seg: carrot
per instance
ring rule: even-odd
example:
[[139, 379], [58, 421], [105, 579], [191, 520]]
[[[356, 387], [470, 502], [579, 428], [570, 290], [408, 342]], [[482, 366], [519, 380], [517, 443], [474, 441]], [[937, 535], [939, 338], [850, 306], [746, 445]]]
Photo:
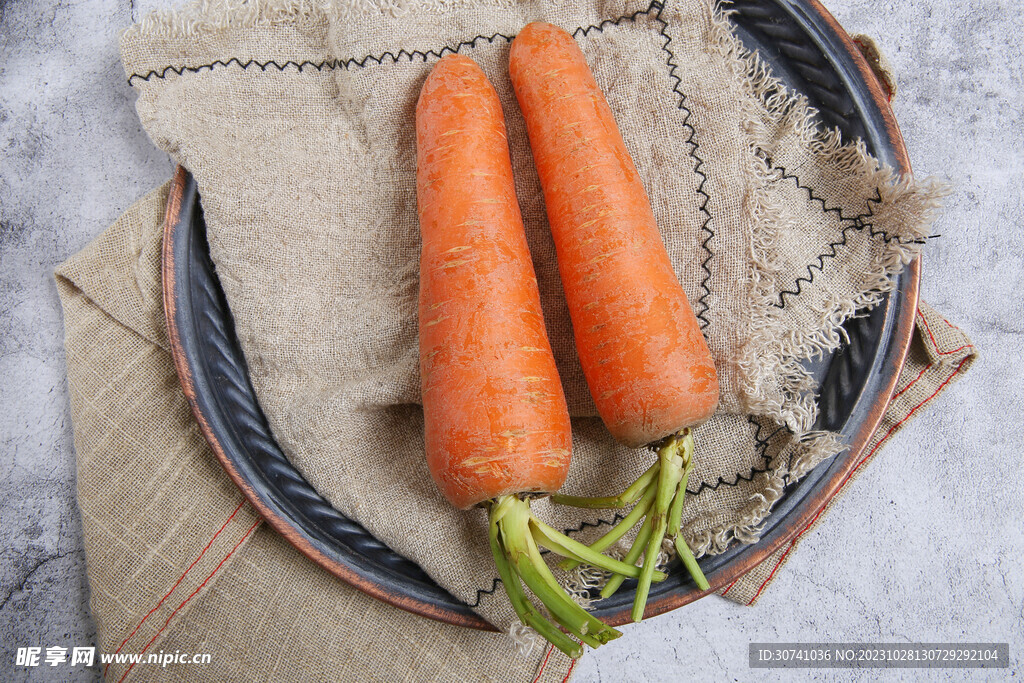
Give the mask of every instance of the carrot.
[[571, 458], [571, 429], [567, 407], [544, 325], [538, 289], [516, 198], [500, 103], [485, 75], [468, 57], [449, 56], [439, 62], [424, 85], [417, 108], [417, 192], [422, 239], [419, 311], [420, 349], [428, 463], [439, 489], [460, 510], [502, 495], [524, 492], [553, 492], [562, 486]]
[[[557, 495], [558, 502], [589, 507], [622, 507], [647, 496], [648, 513], [634, 518], [648, 517], [651, 528], [633, 612], [633, 620], [641, 620], [656, 559], [666, 533], [678, 534], [686, 478], [692, 465], [692, 437], [689, 430], [709, 419], [718, 406], [719, 390], [713, 359], [665, 249], [643, 184], [615, 123], [613, 115], [573, 37], [555, 25], [536, 23], [526, 26], [512, 42], [509, 73], [526, 123], [535, 164], [540, 178], [580, 361], [595, 405], [612, 435], [626, 446], [658, 445], [659, 462], [621, 496], [591, 499]], [[708, 586], [685, 543], [676, 543], [702, 589]], [[628, 530], [617, 526], [597, 547], [605, 547]]]
[[518, 616], [570, 656], [579, 656], [580, 647], [528, 602], [520, 579], [547, 608], [554, 621], [585, 643], [595, 647], [622, 634], [589, 615], [562, 590], [540, 555], [540, 546], [566, 557], [638, 578], [638, 568], [606, 557], [546, 526], [530, 512], [529, 496], [553, 493], [564, 483], [571, 457], [571, 428], [567, 407], [544, 324], [538, 289], [515, 192], [500, 99], [478, 66], [466, 57], [454, 55], [441, 58], [423, 85], [416, 108], [418, 213], [422, 237], [419, 304], [420, 368], [427, 462], [433, 479], [450, 503], [463, 510], [479, 504], [489, 509], [489, 539], [499, 574]]

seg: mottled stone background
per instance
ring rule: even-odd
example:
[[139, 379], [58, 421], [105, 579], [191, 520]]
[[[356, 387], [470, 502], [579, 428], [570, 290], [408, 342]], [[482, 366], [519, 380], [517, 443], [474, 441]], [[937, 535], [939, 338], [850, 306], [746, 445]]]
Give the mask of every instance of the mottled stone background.
[[[898, 436], [855, 482], [816, 532], [808, 536], [754, 609], [711, 598], [625, 630], [626, 636], [585, 657], [576, 670], [577, 681], [776, 680], [779, 672], [748, 669], [747, 646], [750, 641], [1009, 641], [1012, 669], [976, 676], [1000, 680], [1019, 674], [1024, 632], [1024, 511], [1021, 343], [1024, 339], [1024, 89], [1021, 85], [1024, 62], [1017, 37], [1020, 7], [1012, 0], [826, 0], [826, 5], [848, 30], [874, 35], [896, 71], [900, 90], [894, 104], [917, 173], [947, 178], [954, 191], [924, 255], [923, 297], [970, 333], [983, 356], [968, 375]], [[100, 670], [14, 667], [16, 647], [91, 645], [94, 640], [74, 486], [75, 474], [62, 343], [62, 321], [52, 273], [59, 263], [85, 245], [140, 196], [169, 177], [173, 166], [146, 138], [134, 114], [134, 98], [119, 64], [118, 32], [162, 0], [133, 3], [0, 0], [0, 550], [0, 680], [95, 680]], [[917, 670], [913, 679], [961, 681], [963, 672]], [[856, 672], [832, 670], [829, 679], [858, 680]], [[821, 678], [809, 670], [782, 678]]]

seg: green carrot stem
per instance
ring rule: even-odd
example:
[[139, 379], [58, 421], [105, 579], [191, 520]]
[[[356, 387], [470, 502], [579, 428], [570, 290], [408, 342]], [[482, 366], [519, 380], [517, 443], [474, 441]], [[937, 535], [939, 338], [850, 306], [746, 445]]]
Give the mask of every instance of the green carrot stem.
[[525, 539], [527, 548], [534, 568], [542, 581], [559, 596], [560, 601], [584, 618], [587, 624], [586, 633], [594, 635], [603, 643], [621, 636], [621, 633], [605, 624], [588, 613], [568, 596], [560, 586], [541, 555], [532, 535], [527, 535]]
[[519, 576], [550, 612], [553, 618], [570, 632], [586, 643], [595, 647], [621, 635], [618, 631], [607, 626], [586, 612], [567, 595], [552, 575], [534, 542], [529, 523], [532, 516], [527, 502], [515, 499], [514, 503], [506, 509], [499, 523], [502, 541], [511, 565]]
[[498, 572], [516, 614], [523, 623], [533, 628], [543, 637], [569, 657], [574, 659], [582, 656], [582, 647], [543, 616], [529, 601], [521, 585], [518, 577], [509, 563], [499, 539], [499, 516], [495, 514], [499, 504], [493, 504], [491, 508], [489, 523], [489, 542]]
[[670, 507], [677, 490], [678, 485], [683, 475], [683, 465], [682, 461], [671, 446], [666, 446], [659, 455], [661, 464], [654, 504], [654, 513], [663, 515], [667, 519]]
[[[574, 617], [568, 618], [562, 610], [554, 609], [552, 605], [544, 603], [554, 621], [579, 639], [583, 643], [595, 648], [605, 643], [589, 632], [589, 625]], [[522, 579], [538, 597], [545, 594], [546, 588], [542, 586], [539, 594], [535, 589], [536, 577], [528, 571], [526, 576], [520, 573], [516, 566], [511, 566], [518, 580]]]
[[690, 471], [690, 466], [683, 469], [683, 475], [679, 483], [668, 514], [668, 519], [667, 536], [674, 537], [679, 533], [681, 526], [682, 511], [684, 504], [687, 484]]
[[710, 586], [687, 543], [681, 536], [681, 519], [689, 475], [693, 467], [693, 440], [691, 431], [687, 430], [680, 445], [680, 455], [684, 462], [683, 475], [679, 483], [669, 514], [669, 521], [667, 535], [673, 538], [678, 557], [686, 568], [700, 590], [705, 591], [709, 590]]
[[575, 507], [609, 509], [617, 509], [625, 507], [639, 499], [656, 476], [660, 464], [656, 462], [624, 491], [616, 496], [600, 497], [588, 497], [570, 496], [556, 493], [551, 496], [552, 501], [556, 503]]
[[652, 532], [645, 551], [644, 561], [636, 590], [632, 612], [633, 621], [638, 622], [642, 620], [654, 571], [668, 524], [668, 514], [682, 476], [684, 461], [678, 454], [679, 446], [682, 440], [673, 435], [659, 450], [659, 459], [660, 465], [654, 502], [649, 516], [652, 520]]
[[[709, 590], [709, 584], [687, 544], [680, 538], [682, 514], [689, 475], [693, 467], [693, 433], [688, 427], [658, 443], [658, 460], [619, 496], [589, 498], [566, 496], [552, 496], [555, 502], [582, 507], [619, 507], [639, 499], [633, 510], [608, 532], [588, 548], [601, 553], [636, 525], [640, 518], [644, 519], [633, 545], [624, 559], [624, 564], [635, 565], [641, 553], [645, 555], [641, 568], [632, 613], [635, 622], [642, 618], [651, 583], [660, 573], [654, 568], [665, 536], [672, 538], [681, 561], [701, 590]], [[632, 573], [618, 572], [611, 577], [601, 592], [602, 599], [610, 597]], [[577, 557], [570, 557], [559, 565], [568, 571], [578, 564]]]
[[[553, 610], [549, 604], [545, 603], [553, 620], [558, 624], [577, 637], [581, 642], [594, 648], [598, 647], [605, 642], [588, 632], [589, 626], [574, 618], [566, 618], [565, 614], [558, 610]], [[524, 577], [515, 566], [511, 566], [517, 582], [521, 579], [534, 591], [535, 579], [533, 576]], [[555, 631], [579, 647], [567, 634], [552, 625]], [[543, 587], [540, 593], [535, 592], [536, 596], [545, 595]], [[545, 632], [537, 631], [546, 637]], [[550, 621], [541, 616], [550, 625]], [[555, 642], [548, 638], [549, 642]]]
[[678, 534], [674, 540], [677, 553], [682, 562], [701, 591], [706, 591], [710, 589], [710, 585], [698, 564], [693, 554], [686, 541]]
[[561, 604], [560, 597], [535, 577], [537, 571], [533, 567], [526, 541], [530, 534], [528, 528], [529, 512], [523, 513], [523, 502], [517, 499], [515, 505], [509, 508], [499, 522], [500, 536], [511, 567], [549, 611], [554, 619], [573, 634], [585, 641], [585, 635], [587, 631], [586, 620], [574, 614], [570, 616], [565, 609], [560, 610]]
[[[625, 563], [631, 564], [635, 563], [644, 549], [653, 531], [651, 518], [649, 515], [644, 521], [636, 537], [632, 546], [623, 559]], [[626, 578], [620, 574], [612, 576], [601, 591], [601, 598], [608, 598], [616, 592]]]
[[675, 493], [668, 515], [668, 522], [667, 535], [674, 538], [679, 532], [681, 524], [681, 518], [689, 474], [693, 466], [692, 452], [693, 446], [693, 438], [688, 428], [680, 444], [679, 453], [684, 463], [681, 479]]
[[[559, 532], [535, 517], [531, 517], [529, 522], [533, 533], [534, 540], [539, 544], [565, 557], [597, 567], [613, 573], [622, 574], [631, 578], [638, 578], [640, 569], [634, 566], [604, 555], [577, 541]], [[664, 580], [668, 576], [662, 572], [658, 572], [658, 580]]]
[[[624, 518], [601, 537], [589, 545], [590, 549], [598, 552], [602, 552], [610, 547], [636, 525], [647, 513], [653, 501], [655, 493], [655, 488], [649, 485], [643, 496], [634, 508]], [[559, 563], [559, 567], [566, 571], [570, 571], [581, 562], [574, 560], [568, 559]]]
[[667, 521], [664, 516], [658, 516], [652, 525], [651, 537], [646, 548], [644, 560], [635, 595], [631, 616], [634, 622], [638, 622], [642, 620], [650, 588], [652, 574], [661, 550], [661, 543], [664, 538]]

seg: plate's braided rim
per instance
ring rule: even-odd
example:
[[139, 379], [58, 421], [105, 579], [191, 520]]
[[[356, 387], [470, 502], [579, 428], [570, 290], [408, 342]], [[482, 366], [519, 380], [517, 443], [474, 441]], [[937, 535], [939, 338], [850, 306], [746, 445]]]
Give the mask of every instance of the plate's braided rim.
[[733, 13], [733, 20], [763, 42], [777, 48], [786, 65], [801, 83], [795, 84], [795, 90], [805, 94], [818, 113], [821, 123], [829, 128], [838, 128], [846, 140], [865, 137], [865, 127], [859, 117], [852, 98], [836, 76], [835, 70], [815, 44], [809, 44], [807, 36], [776, 3], [763, 0], [729, 0], [723, 5]]

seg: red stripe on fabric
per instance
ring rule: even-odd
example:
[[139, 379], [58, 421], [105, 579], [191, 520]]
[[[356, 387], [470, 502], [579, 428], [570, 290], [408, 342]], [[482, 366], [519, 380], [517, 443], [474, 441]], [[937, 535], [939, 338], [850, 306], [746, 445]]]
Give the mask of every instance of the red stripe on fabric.
[[[969, 348], [973, 348], [973, 344], [966, 344], [952, 350], [944, 351], [939, 350], [939, 346], [935, 338], [925, 317], [918, 310], [918, 316], [924, 324], [926, 330], [938, 355], [949, 355]], [[949, 326], [955, 330], [960, 331], [956, 327], [946, 321]]]
[[773, 568], [770, 574], [760, 586], [758, 590], [747, 604], [750, 607], [773, 577], [777, 570], [778, 570], [788, 554], [798, 542], [800, 537], [809, 529], [824, 512], [827, 507], [827, 505], [819, 510], [814, 516], [798, 533], [790, 543], [786, 550], [780, 557]]
[[729, 584], [726, 588], [721, 594], [724, 597], [735, 585], [739, 580], [739, 578], [738, 578]]
[[532, 683], [538, 683], [554, 649], [554, 645], [549, 645], [547, 649], [546, 655], [539, 669], [535, 678]]
[[892, 397], [893, 401], [904, 393], [916, 383], [926, 371], [932, 367], [933, 363], [928, 363], [919, 373], [917, 377], [903, 388], [896, 393]]
[[[847, 475], [840, 484], [834, 495], [838, 494], [854, 474], [888, 439], [897, 429], [907, 421], [922, 407], [931, 401], [960, 371], [968, 359], [964, 357], [950, 375], [936, 388], [934, 392], [909, 411], [900, 421], [893, 425], [871, 450], [868, 454], [863, 457]], [[827, 503], [798, 533], [791, 542], [769, 575], [752, 598], [746, 605], [750, 607], [773, 577], [787, 555], [798, 542], [802, 535], [808, 531], [822, 513], [828, 508]], [[905, 392], [923, 376], [923, 372], [903, 390]]]
[[[149, 641], [139, 654], [144, 654], [166, 628], [175, 615], [204, 587], [222, 567], [233, 554], [252, 533], [255, 530], [262, 520], [258, 518], [253, 524], [213, 570], [204, 580], [168, 617], [164, 624]], [[134, 661], [128, 668], [117, 683], [122, 683], [136, 663]]]
[[575, 665], [578, 661], [578, 659], [573, 659], [566, 674], [561, 683], [566, 683], [571, 676], [574, 669]]
[[962, 330], [957, 326], [953, 324], [945, 318], [942, 318], [946, 325], [952, 329], [962, 334]]
[[[122, 649], [126, 644], [139, 630], [145, 622], [153, 613], [159, 609], [166, 600], [176, 589], [181, 584], [185, 577], [196, 565], [202, 558], [215, 540], [241, 509], [245, 503], [245, 498], [243, 498], [236, 508], [222, 525], [213, 535], [205, 546], [190, 566], [186, 569], [169, 590], [160, 600], [143, 618], [129, 635], [124, 640], [117, 649], [114, 654], [120, 653]], [[109, 661], [104, 669], [104, 677], [110, 665]]]
[[898, 422], [892, 426], [866, 456], [864, 456], [844, 479], [837, 490], [837, 494], [862, 464], [868, 460], [888, 439], [895, 431], [909, 420], [917, 411], [936, 397], [942, 390], [960, 371], [969, 358], [964, 357], [953, 371], [928, 397], [924, 399], [915, 406]]
[[771, 580], [778, 569], [781, 565], [785, 558], [792, 549], [795, 543], [791, 542], [784, 553], [780, 557], [767, 578], [762, 583], [752, 598], [748, 601], [747, 606], [751, 606], [756, 600], [767, 585]]

